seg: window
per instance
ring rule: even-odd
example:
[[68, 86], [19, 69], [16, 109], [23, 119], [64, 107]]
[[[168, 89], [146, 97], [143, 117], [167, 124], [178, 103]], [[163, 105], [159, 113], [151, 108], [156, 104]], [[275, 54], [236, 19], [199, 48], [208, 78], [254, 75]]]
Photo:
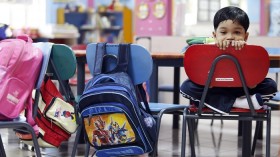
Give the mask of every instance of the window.
[[208, 22], [212, 21], [213, 18], [217, 10], [220, 9], [220, 0], [198, 0], [198, 5], [197, 18], [198, 22]]
[[9, 25], [13, 28], [37, 28], [40, 26], [45, 24], [46, 18], [46, 1], [44, 0], [0, 0], [0, 15], [2, 15], [0, 19], [0, 23], [8, 24]]
[[240, 0], [229, 0], [229, 5], [234, 6], [235, 6], [239, 7], [240, 5]]

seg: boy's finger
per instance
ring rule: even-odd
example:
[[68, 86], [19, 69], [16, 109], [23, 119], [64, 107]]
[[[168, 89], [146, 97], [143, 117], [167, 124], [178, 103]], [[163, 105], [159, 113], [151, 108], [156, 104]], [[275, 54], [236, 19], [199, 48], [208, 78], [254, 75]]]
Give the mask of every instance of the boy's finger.
[[235, 46], [235, 50], [239, 50], [239, 46], [240, 46], [238, 41], [237, 43], [236, 41]]
[[222, 49], [222, 42], [221, 41], [217, 41], [216, 43], [217, 47], [220, 47], [218, 48]]
[[229, 47], [231, 41], [227, 40], [226, 41], [226, 45], [224, 46]]
[[222, 49], [225, 50], [227, 46], [227, 40], [224, 40], [222, 43]]
[[234, 46], [234, 42], [236, 41], [231, 41], [231, 46]]
[[242, 46], [243, 43], [241, 42], [237, 42], [238, 51], [239, 50], [241, 50]]

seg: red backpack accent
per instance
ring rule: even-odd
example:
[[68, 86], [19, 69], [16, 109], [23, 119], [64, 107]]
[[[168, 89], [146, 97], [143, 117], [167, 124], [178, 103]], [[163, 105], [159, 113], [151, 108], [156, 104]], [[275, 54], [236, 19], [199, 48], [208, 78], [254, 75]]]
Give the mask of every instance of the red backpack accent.
[[[38, 126], [40, 131], [39, 132], [39, 138], [40, 138], [45, 142], [50, 144], [58, 148], [63, 141], [67, 141], [70, 137], [71, 135], [56, 125], [57, 124], [52, 123], [44, 117], [44, 116], [38, 109], [37, 115], [35, 119], [36, 122]], [[39, 145], [43, 147], [45, 146], [41, 144], [43, 142], [39, 142]]]
[[[46, 110], [48, 110], [51, 106], [54, 99], [59, 98], [63, 99], [63, 97], [49, 77], [47, 80], [43, 81], [40, 90], [41, 95], [39, 99], [38, 106], [37, 114], [35, 118], [35, 121], [39, 128], [39, 132], [38, 141], [40, 146], [43, 147], [59, 147], [63, 141], [67, 141], [70, 138], [71, 134], [65, 130], [58, 124], [54, 121], [46, 117]], [[29, 145], [32, 145], [32, 140], [28, 134], [28, 137], [25, 133], [17, 132], [17, 136], [25, 143]]]

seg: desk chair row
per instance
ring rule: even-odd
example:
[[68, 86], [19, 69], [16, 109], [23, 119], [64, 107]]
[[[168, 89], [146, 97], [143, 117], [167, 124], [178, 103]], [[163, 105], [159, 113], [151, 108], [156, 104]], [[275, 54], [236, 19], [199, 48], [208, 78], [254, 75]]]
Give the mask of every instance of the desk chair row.
[[[206, 113], [213, 113], [213, 112], [204, 108], [189, 107], [188, 105], [181, 105], [157, 103], [150, 103], [151, 109], [157, 121], [157, 131], [159, 134], [162, 115], [167, 113], [183, 115], [182, 138], [181, 156], [185, 156], [186, 142], [186, 136], [187, 124], [188, 126], [191, 151], [191, 156], [195, 156], [194, 141], [193, 135], [194, 133], [193, 119], [215, 119], [236, 120], [240, 120], [244, 121], [243, 148], [243, 156], [249, 156], [254, 153], [254, 147], [251, 149], [251, 134], [250, 134], [252, 125], [251, 121], [255, 120], [258, 121], [267, 121], [266, 150], [266, 156], [270, 156], [270, 116], [271, 118], [270, 108], [268, 108], [256, 111], [254, 109], [248, 110], [232, 110], [230, 116], [203, 115]], [[75, 66], [75, 57], [71, 49], [64, 45], [53, 45], [52, 51], [44, 51], [44, 60], [40, 75], [35, 88], [38, 92], [40, 88], [41, 82], [47, 70], [49, 71], [56, 72], [53, 79], [61, 79], [66, 81], [74, 75], [76, 67]], [[150, 63], [140, 64], [145, 60], [140, 57], [136, 55], [134, 60], [141, 62], [131, 66], [132, 68], [130, 74], [136, 84], [143, 83], [149, 79], [151, 72], [146, 71], [151, 71], [152, 59], [150, 58], [145, 61], [150, 60]], [[33, 137], [35, 151], [37, 156], [41, 156], [37, 139], [31, 126], [24, 122], [4, 122], [0, 121], [0, 128], [11, 128], [7, 126], [14, 126], [14, 128], [26, 127], [28, 131], [32, 133]], [[242, 76], [242, 73], [248, 73], [248, 71], [241, 70], [239, 60], [235, 60], [236, 56], [232, 57], [228, 55], [217, 60], [226, 60], [227, 62], [232, 60], [237, 67], [240, 77], [238, 86], [246, 86], [247, 81], [248, 81], [246, 77]], [[209, 51], [213, 50], [213, 48], [205, 47], [207, 45], [195, 47], [194, 49], [188, 49], [186, 54], [196, 54], [200, 56], [199, 58], [209, 60]], [[135, 49], [136, 53], [132, 47], [132, 54], [141, 54], [142, 57], [145, 52], [147, 57], [151, 57], [148, 51], [140, 46], [132, 44]], [[72, 153], [72, 156], [75, 156], [80, 132], [81, 134], [82, 125], [80, 125], [77, 132]], [[261, 55], [256, 55], [256, 58], [265, 61], [270, 60], [266, 56], [262, 48], [258, 47], [253, 51], [259, 51], [263, 53], [256, 53]], [[205, 89], [209, 88], [215, 68], [211, 67], [211, 75], [202, 82], [206, 82]], [[61, 58], [65, 59], [65, 52], [68, 52], [71, 59], [69, 62], [61, 62], [61, 60], [55, 60]], [[195, 68], [202, 66], [200, 65], [189, 64], [191, 63], [197, 62], [197, 57], [194, 62], [193, 61], [185, 62], [186, 66]], [[139, 66], [136, 65], [147, 65], [148, 69], [142, 66], [141, 67], [142, 71], [144, 68], [144, 73], [141, 73], [141, 77], [138, 77], [137, 71], [139, 72]], [[158, 144], [156, 142], [152, 155], [156, 157], [156, 152]], [[245, 92], [250, 106], [252, 105], [247, 92]], [[47, 68], [49, 64], [51, 59], [52, 68]], [[2, 143], [1, 152], [4, 152], [3, 144], [1, 141], [0, 147]], [[254, 64], [254, 61], [249, 61], [249, 64]], [[36, 112], [36, 100], [34, 106]], [[65, 88], [65, 95], [68, 91]], [[0, 155], [5, 157], [4, 153]], [[202, 100], [201, 105], [203, 104], [204, 100]], [[211, 60], [215, 60], [216, 56]], [[86, 148], [90, 148], [88, 144]], [[89, 67], [91, 67], [90, 62], [89, 63]], [[185, 60], [189, 57], [186, 56]], [[230, 67], [234, 69], [234, 66]], [[138, 70], [132, 69], [134, 68], [138, 69]], [[258, 76], [258, 73], [254, 74]], [[49, 58], [45, 56], [50, 56]], [[205, 95], [207, 93], [206, 89]], [[253, 146], [255, 141], [254, 139]]]
[[[200, 77], [194, 78], [194, 80], [199, 79], [205, 87], [205, 95], [207, 94], [207, 90], [211, 84], [213, 75], [216, 70], [218, 74], [223, 74], [224, 69], [235, 71], [234, 76], [234, 83], [229, 86], [234, 87], [242, 87], [244, 88], [250, 109], [232, 109], [229, 116], [213, 114], [212, 110], [202, 107], [205, 97], [201, 101], [200, 107], [198, 108], [194, 106], [157, 103], [150, 103], [150, 107], [157, 121], [157, 131], [159, 134], [160, 130], [161, 119], [164, 113], [173, 114], [178, 114], [183, 115], [182, 138], [181, 156], [185, 156], [186, 142], [186, 132], [187, 128], [186, 125], [188, 125], [191, 152], [191, 156], [195, 156], [194, 139], [194, 130], [193, 119], [213, 119], [236, 120], [240, 120], [244, 122], [243, 131], [243, 141], [242, 156], [250, 156], [254, 153], [256, 141], [255, 137], [252, 145], [251, 133], [252, 127], [252, 121], [267, 121], [266, 152], [266, 156], [270, 156], [270, 121], [271, 115], [269, 107], [267, 108], [255, 111], [252, 107], [252, 102], [247, 90], [247, 83], [258, 83], [251, 78], [259, 78], [260, 80], [265, 77], [264, 75], [258, 76], [262, 71], [254, 73], [248, 81], [247, 73], [251, 73], [250, 69], [244, 69], [244, 62], [240, 62], [240, 56], [236, 56], [231, 53], [221, 56], [221, 51], [216, 48], [216, 46], [208, 47], [207, 45], [203, 46], [199, 45], [200, 46], [193, 46], [193, 48], [189, 48], [185, 54], [192, 55], [192, 56], [185, 56], [185, 69], [188, 76], [199, 74], [195, 71], [199, 71], [202, 69], [195, 69], [206, 64], [192, 64], [195, 63], [207, 63], [206, 67], [204, 66], [204, 72], [206, 72], [203, 81]], [[131, 55], [132, 61], [128, 72], [135, 84], [139, 84], [148, 80], [151, 74], [152, 60], [147, 50], [136, 44], [132, 44]], [[244, 49], [245, 53], [239, 53], [246, 55], [250, 58], [254, 53], [250, 53], [256, 51], [261, 52], [254, 56], [255, 60], [247, 60], [247, 65], [254, 65], [257, 59], [265, 63], [263, 70], [268, 70], [269, 60], [267, 53], [263, 48], [255, 46], [248, 46], [248, 49]], [[74, 148], [72, 152], [72, 156], [75, 156], [78, 143], [82, 129], [82, 125], [79, 126], [74, 144]], [[109, 52], [115, 53], [117, 52], [116, 45], [112, 45], [108, 44], [107, 46], [111, 47]], [[230, 67], [226, 66], [222, 66], [215, 67], [220, 61], [226, 63], [231, 62]], [[157, 148], [158, 144], [156, 142], [152, 156], [156, 155]], [[85, 157], [87, 156], [90, 148], [90, 144], [87, 144]], [[189, 74], [186, 67], [191, 67], [194, 74]], [[94, 53], [91, 55], [87, 55], [87, 60], [93, 60]], [[91, 62], [87, 62], [92, 73], [93, 67]], [[95, 51], [94, 46], [86, 50], [93, 52]], [[211, 70], [209, 77], [208, 76], [208, 71]], [[220, 86], [219, 82], [214, 86]], [[215, 62], [212, 67], [211, 65], [213, 61]], [[225, 82], [221, 85], [225, 87]], [[217, 52], [215, 54], [211, 51]], [[187, 61], [190, 57], [191, 60]], [[141, 57], [139, 56], [141, 51]], [[212, 53], [212, 56], [208, 55]], [[148, 59], [151, 62], [147, 62]], [[227, 78], [232, 76], [226, 76]], [[221, 67], [222, 71], [220, 71]]]
[[[68, 46], [59, 44], [43, 43], [37, 43], [33, 45], [38, 47], [42, 50], [43, 54], [43, 61], [40, 74], [35, 86], [36, 94], [34, 104], [33, 115], [35, 118], [38, 107], [39, 93], [42, 82], [46, 74], [50, 77], [55, 80], [59, 80], [61, 90], [65, 96], [69, 99], [73, 99], [73, 96], [71, 90], [68, 85], [68, 80], [73, 77], [76, 67], [76, 60], [73, 52]], [[40, 147], [38, 143], [37, 138], [33, 129], [29, 124], [24, 121], [19, 116], [19, 119], [12, 121], [0, 121], [0, 128], [6, 128], [21, 129], [21, 131], [26, 131], [27, 133], [31, 133], [35, 151], [37, 157], [41, 157]], [[178, 105], [151, 103], [152, 112], [157, 121], [157, 130], [159, 133], [161, 117], [165, 113], [170, 113], [176, 111], [183, 111], [187, 106]], [[77, 131], [74, 147], [72, 154], [72, 156], [75, 156], [78, 142], [79, 140], [82, 127], [80, 125]], [[1, 156], [5, 157], [6, 155], [3, 143], [0, 135], [0, 144]], [[140, 83], [149, 78], [147, 74], [146, 77], [137, 77], [141, 79], [135, 79], [136, 82]], [[149, 54], [146, 56], [150, 57], [150, 54], [146, 51], [140, 50], [136, 50], [138, 51], [138, 55], [143, 52]], [[136, 49], [143, 49], [140, 47], [135, 45]], [[151, 62], [148, 64], [143, 64], [149, 66], [153, 63]], [[156, 156], [156, 151], [154, 151], [153, 156]], [[79, 122], [77, 117], [77, 122]], [[88, 150], [87, 154], [89, 152], [89, 148]], [[149, 69], [150, 71], [153, 69]], [[157, 142], [155, 145], [157, 146]]]

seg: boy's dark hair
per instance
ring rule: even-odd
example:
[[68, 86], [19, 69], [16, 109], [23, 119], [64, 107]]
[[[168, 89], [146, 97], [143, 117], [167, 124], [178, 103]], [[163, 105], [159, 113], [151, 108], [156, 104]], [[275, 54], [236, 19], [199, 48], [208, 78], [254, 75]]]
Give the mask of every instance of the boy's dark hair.
[[231, 6], [227, 6], [229, 7], [225, 7], [217, 11], [214, 17], [214, 21], [213, 22], [215, 31], [217, 28], [221, 21], [222, 22], [226, 20], [232, 20], [233, 22], [237, 22], [241, 25], [242, 25], [245, 30], [246, 33], [249, 27], [250, 22], [249, 21], [248, 15], [241, 9], [237, 7]]

